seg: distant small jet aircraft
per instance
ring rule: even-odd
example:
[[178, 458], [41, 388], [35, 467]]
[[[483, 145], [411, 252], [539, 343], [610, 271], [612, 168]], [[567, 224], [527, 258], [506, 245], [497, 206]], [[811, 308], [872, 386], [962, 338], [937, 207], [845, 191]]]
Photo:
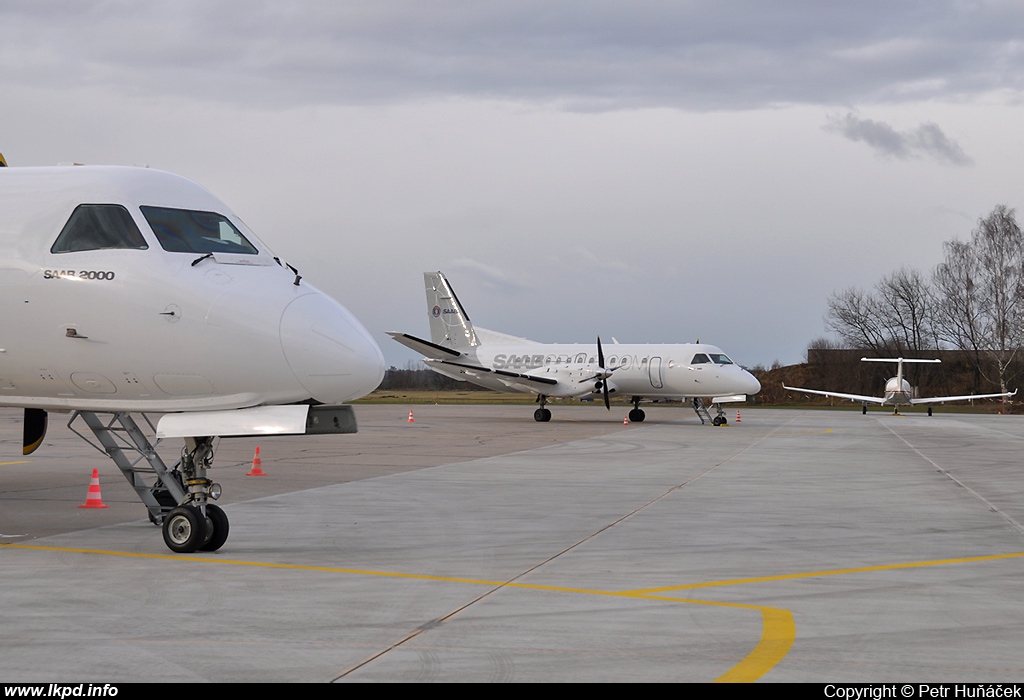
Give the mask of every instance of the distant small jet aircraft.
[[[630, 421], [643, 422], [645, 414], [638, 404], [646, 398], [689, 399], [702, 422], [708, 421], [717, 426], [728, 423], [720, 404], [741, 401], [761, 390], [758, 380], [714, 346], [703, 344], [613, 344], [606, 354], [598, 337], [596, 347], [577, 344], [544, 344], [474, 326], [442, 272], [425, 272], [424, 277], [431, 342], [405, 333], [388, 332], [394, 340], [426, 356], [427, 367], [441, 374], [499, 391], [513, 391], [536, 394], [540, 406], [533, 414], [537, 422], [551, 421], [551, 411], [545, 407], [549, 398], [570, 398], [602, 395], [607, 409], [611, 392], [630, 396], [634, 407], [628, 415]], [[713, 419], [701, 399], [710, 396], [717, 414]]]
[[[222, 490], [206, 474], [212, 465], [214, 436], [356, 432], [352, 407], [338, 405], [371, 392], [383, 377], [383, 356], [371, 336], [346, 308], [305, 281], [294, 268], [280, 261], [226, 206], [206, 190], [185, 178], [146, 168], [65, 166], [45, 168], [0, 167], [0, 406], [25, 408], [23, 454], [35, 452], [45, 437], [48, 411], [72, 412], [69, 428], [115, 462], [147, 507], [151, 521], [162, 525], [165, 544], [175, 552], [212, 551], [222, 546], [228, 535], [227, 515], [213, 503]], [[185, 438], [180, 461], [168, 467], [154, 448], [163, 438]], [[131, 415], [139, 412], [155, 435], [154, 443]], [[167, 414], [154, 426], [145, 413]], [[87, 427], [97, 442], [82, 434]]]
[[[847, 399], [863, 402], [862, 413], [866, 415], [868, 402], [883, 405], [890, 405], [894, 407], [893, 413], [898, 414], [899, 406], [939, 403], [953, 401], [1015, 396], [1016, 391], [981, 395], [948, 396], [925, 398], [913, 398], [913, 388], [903, 377], [903, 363], [941, 363], [940, 359], [888, 358], [864, 358], [860, 361], [869, 362], [897, 362], [897, 376], [886, 381], [884, 397], [874, 397], [793, 387], [783, 386], [787, 390]], [[927, 412], [930, 417], [934, 412], [930, 404]]]

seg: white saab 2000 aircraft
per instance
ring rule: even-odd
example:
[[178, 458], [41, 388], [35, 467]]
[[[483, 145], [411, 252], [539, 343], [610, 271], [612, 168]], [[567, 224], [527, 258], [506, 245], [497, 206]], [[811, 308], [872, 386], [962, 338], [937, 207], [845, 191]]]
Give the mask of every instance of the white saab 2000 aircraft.
[[[862, 414], [867, 414], [867, 403], [873, 403], [885, 406], [893, 406], [893, 413], [898, 414], [900, 406], [941, 403], [952, 401], [1007, 397], [1014, 396], [1017, 391], [979, 395], [947, 396], [923, 398], [913, 398], [914, 388], [903, 377], [904, 372], [903, 367], [904, 363], [941, 363], [940, 359], [892, 358], [861, 358], [861, 362], [876, 362], [897, 363], [897, 376], [887, 380], [883, 397], [877, 397], [784, 386], [782, 387], [787, 390], [845, 399], [862, 402]], [[933, 408], [929, 405], [927, 412], [929, 416], [933, 416]]]
[[[552, 416], [546, 405], [548, 398], [575, 398], [602, 395], [607, 408], [610, 393], [630, 396], [634, 407], [627, 415], [632, 422], [642, 422], [646, 416], [638, 403], [647, 398], [688, 399], [701, 419], [720, 426], [727, 423], [721, 403], [742, 401], [762, 388], [757, 379], [736, 364], [717, 347], [703, 344], [614, 344], [605, 351], [598, 337], [596, 347], [577, 344], [543, 344], [473, 326], [443, 273], [426, 272], [424, 276], [431, 342], [408, 334], [389, 332], [394, 340], [426, 356], [425, 362], [432, 370], [461, 381], [466, 381], [498, 391], [517, 391], [537, 394], [540, 405], [533, 415], [537, 422], [548, 422]], [[710, 396], [717, 414], [713, 419], [701, 400]]]
[[[223, 203], [197, 184], [178, 176], [146, 168], [66, 166], [47, 168], [0, 168], [0, 406], [25, 407], [24, 454], [35, 452], [44, 438], [49, 411], [70, 412], [69, 428], [114, 461], [144, 501], [152, 521], [162, 525], [165, 544], [175, 552], [213, 551], [225, 544], [229, 524], [223, 510], [209, 501], [220, 496], [220, 487], [208, 478], [215, 436], [356, 432], [355, 418], [350, 406], [338, 406], [373, 391], [383, 376], [383, 354], [365, 328], [343, 306], [305, 281], [295, 269], [279, 260]], [[180, 460], [169, 468], [155, 451], [156, 443], [170, 437], [185, 438]], [[131, 413], [141, 413], [150, 431], [141, 429]], [[154, 426], [145, 413], [167, 414]]]

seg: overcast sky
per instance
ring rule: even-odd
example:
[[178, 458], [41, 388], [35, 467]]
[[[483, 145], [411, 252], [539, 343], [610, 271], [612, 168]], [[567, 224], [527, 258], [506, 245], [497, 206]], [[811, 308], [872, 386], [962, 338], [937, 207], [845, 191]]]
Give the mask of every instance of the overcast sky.
[[0, 0], [0, 149], [11, 165], [143, 164], [191, 177], [223, 199], [273, 250], [350, 308], [375, 335], [390, 365], [419, 357], [385, 337], [384, 330], [428, 334], [421, 272], [444, 270], [476, 325], [547, 342], [593, 342], [598, 334], [625, 342], [712, 342], [746, 365], [801, 362], [807, 343], [823, 334], [828, 294], [850, 286], [871, 287], [881, 276], [905, 265], [931, 273], [948, 239], [963, 237], [998, 204], [1021, 207], [1024, 181], [1024, 4], [1015, 1], [825, 2], [714, 1], [404, 1], [340, 2]]

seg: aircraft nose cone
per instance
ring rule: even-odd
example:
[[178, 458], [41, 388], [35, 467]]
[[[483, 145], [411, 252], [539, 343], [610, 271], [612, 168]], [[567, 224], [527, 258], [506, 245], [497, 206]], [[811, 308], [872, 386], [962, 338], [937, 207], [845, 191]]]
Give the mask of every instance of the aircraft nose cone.
[[761, 385], [758, 379], [748, 372], [744, 370], [743, 373], [743, 377], [746, 383], [746, 387], [743, 392], [748, 395], [754, 395], [760, 392], [761, 388]]
[[371, 392], [380, 384], [384, 374], [384, 358], [379, 348], [365, 328], [340, 304], [326, 295], [315, 293], [298, 298], [288, 305], [282, 316], [280, 333], [283, 350], [289, 365], [298, 380], [313, 399], [330, 405], [353, 400]]

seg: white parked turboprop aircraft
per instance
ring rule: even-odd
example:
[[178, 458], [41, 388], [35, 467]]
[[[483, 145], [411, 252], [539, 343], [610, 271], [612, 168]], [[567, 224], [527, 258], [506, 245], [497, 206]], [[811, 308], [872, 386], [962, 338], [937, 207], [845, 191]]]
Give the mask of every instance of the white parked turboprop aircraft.
[[[884, 396], [876, 397], [783, 386], [787, 390], [838, 398], [842, 398], [863, 402], [862, 413], [867, 414], [867, 403], [875, 403], [881, 405], [890, 405], [894, 407], [893, 413], [897, 415], [899, 406], [940, 403], [952, 401], [1015, 396], [1017, 391], [979, 395], [948, 396], [925, 398], [913, 398], [914, 389], [903, 377], [903, 363], [940, 363], [940, 359], [888, 358], [864, 358], [860, 361], [869, 362], [897, 362], [897, 376], [886, 381]], [[930, 404], [927, 412], [930, 417], [934, 412]]]
[[[165, 542], [175, 552], [218, 549], [228, 536], [228, 522], [223, 510], [211, 503], [221, 489], [206, 476], [212, 462], [214, 436], [356, 432], [352, 407], [338, 405], [373, 391], [383, 376], [383, 354], [367, 331], [343, 306], [305, 281], [294, 268], [278, 260], [223, 203], [197, 184], [178, 176], [146, 168], [65, 166], [48, 168], [0, 168], [0, 406], [25, 407], [24, 455], [35, 451], [44, 439], [49, 411], [70, 412], [69, 427], [117, 464], [147, 507], [151, 520], [162, 525]], [[186, 439], [180, 460], [169, 468], [155, 451], [156, 442], [173, 437]], [[140, 412], [157, 439], [152, 442], [131, 414]], [[154, 426], [145, 413], [167, 414]], [[98, 445], [84, 435], [81, 423], [92, 432]]]
[[[632, 422], [642, 422], [646, 416], [638, 404], [646, 398], [689, 399], [702, 422], [706, 420], [717, 426], [727, 423], [721, 403], [742, 401], [762, 388], [757, 379], [736, 364], [717, 347], [704, 344], [615, 344], [605, 351], [599, 337], [595, 346], [576, 344], [543, 344], [474, 326], [443, 274], [427, 272], [424, 277], [431, 342], [405, 333], [389, 332], [390, 336], [398, 342], [426, 356], [425, 362], [432, 370], [461, 381], [466, 381], [498, 391], [517, 391], [537, 394], [540, 406], [533, 414], [537, 422], [548, 422], [552, 416], [546, 405], [548, 398], [575, 398], [602, 395], [608, 408], [610, 393], [630, 396], [634, 407], [627, 415]], [[701, 400], [710, 396], [717, 414], [713, 419]]]

